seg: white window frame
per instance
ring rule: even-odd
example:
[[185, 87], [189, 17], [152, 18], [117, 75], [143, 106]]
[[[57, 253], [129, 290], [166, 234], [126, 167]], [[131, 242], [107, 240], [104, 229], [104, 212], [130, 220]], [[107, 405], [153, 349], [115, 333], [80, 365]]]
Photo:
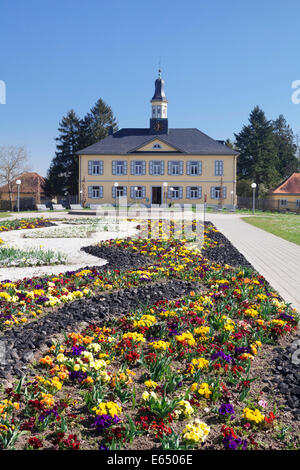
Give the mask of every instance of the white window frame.
[[224, 174], [224, 161], [222, 160], [215, 160], [215, 176], [223, 176]]
[[[175, 162], [171, 162], [171, 175], [176, 175], [174, 176], [180, 175], [180, 162], [178, 161], [179, 162], [175, 161], [177, 162], [173, 161]], [[177, 169], [176, 170], [176, 171], [173, 170]]]
[[288, 203], [287, 199], [280, 199], [280, 206], [287, 206], [288, 204]]
[[96, 199], [100, 198], [100, 186], [92, 186], [92, 196], [90, 196], [94, 199]]
[[199, 162], [195, 161], [191, 161], [190, 164], [190, 175], [195, 175], [195, 176], [200, 174], [200, 167]]
[[[123, 161], [116, 161], [116, 175], [121, 176], [119, 175], [124, 175], [126, 174], [125, 169], [125, 162]], [[121, 172], [120, 170], [121, 168]]]
[[116, 190], [116, 197], [119, 198], [117, 197], [122, 197], [124, 194], [124, 186], [117, 186], [115, 192]]
[[190, 198], [193, 199], [199, 199], [199, 188], [197, 187], [190, 187]]
[[152, 173], [155, 177], [156, 176], [162, 175], [162, 165], [160, 161], [153, 161]]

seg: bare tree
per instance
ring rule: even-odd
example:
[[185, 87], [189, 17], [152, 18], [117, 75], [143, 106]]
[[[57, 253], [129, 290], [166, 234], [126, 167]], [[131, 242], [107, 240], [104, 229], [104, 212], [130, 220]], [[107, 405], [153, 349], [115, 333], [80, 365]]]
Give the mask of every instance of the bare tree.
[[7, 184], [8, 188], [9, 197], [11, 210], [13, 210], [13, 187], [17, 178], [23, 173], [29, 170], [28, 155], [24, 147], [10, 146], [0, 146], [0, 184], [2, 185]]
[[299, 173], [300, 169], [300, 132], [294, 136], [294, 141], [296, 148], [296, 157], [298, 162], [297, 166], [297, 170]]

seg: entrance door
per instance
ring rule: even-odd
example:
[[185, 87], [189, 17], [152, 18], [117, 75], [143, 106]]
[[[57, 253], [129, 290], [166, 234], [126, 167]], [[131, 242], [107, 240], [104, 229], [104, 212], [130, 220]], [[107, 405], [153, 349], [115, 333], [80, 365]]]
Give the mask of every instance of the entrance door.
[[152, 187], [152, 198], [151, 203], [154, 204], [162, 204], [162, 188], [160, 187]]

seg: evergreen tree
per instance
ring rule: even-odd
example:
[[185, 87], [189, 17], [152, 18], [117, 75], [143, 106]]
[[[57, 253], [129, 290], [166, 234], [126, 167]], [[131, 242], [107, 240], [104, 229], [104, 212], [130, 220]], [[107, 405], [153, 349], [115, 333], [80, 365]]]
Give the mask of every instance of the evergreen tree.
[[239, 179], [247, 179], [257, 183], [257, 193], [258, 195], [260, 186], [270, 188], [279, 182], [280, 179], [278, 154], [275, 143], [274, 130], [272, 123], [266, 119], [264, 112], [257, 106], [250, 112], [249, 121], [249, 125], [243, 127], [239, 134], [235, 134], [236, 142], [236, 146], [240, 154], [237, 160], [237, 171]]
[[74, 110], [70, 110], [61, 120], [58, 130], [60, 134], [56, 139], [57, 143], [56, 147], [57, 149], [56, 154], [51, 163], [49, 170], [48, 170], [44, 188], [45, 193], [49, 196], [69, 194], [76, 194], [78, 191], [78, 161], [76, 153], [80, 148], [79, 146], [81, 129], [81, 122]]
[[89, 113], [82, 119], [78, 117], [74, 110], [69, 111], [66, 116], [62, 118], [58, 130], [60, 134], [57, 138], [56, 153], [50, 165], [44, 185], [44, 190], [47, 196], [52, 197], [52, 196], [68, 194], [73, 195], [78, 193], [78, 159], [76, 152], [97, 142], [107, 136], [111, 127], [115, 132], [118, 128], [117, 122], [110, 107], [100, 98], [91, 109]]
[[115, 117], [110, 106], [109, 106], [100, 98], [91, 109], [89, 113], [83, 118], [81, 125], [81, 130], [82, 142], [85, 143], [85, 146], [91, 145], [101, 140], [107, 136], [111, 127], [115, 131], [119, 128]]
[[284, 179], [291, 175], [297, 168], [298, 164], [296, 155], [297, 147], [295, 144], [295, 138], [293, 132], [291, 128], [287, 123], [283, 115], [279, 115], [279, 117], [273, 122], [275, 141], [275, 143], [278, 155], [278, 171], [283, 179]]

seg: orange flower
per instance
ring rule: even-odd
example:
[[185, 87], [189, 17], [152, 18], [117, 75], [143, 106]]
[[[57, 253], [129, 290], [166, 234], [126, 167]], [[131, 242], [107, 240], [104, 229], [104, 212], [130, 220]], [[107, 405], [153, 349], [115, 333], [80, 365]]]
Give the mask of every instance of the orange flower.
[[195, 296], [195, 292], [193, 291], [191, 291], [190, 294], [191, 297]]

